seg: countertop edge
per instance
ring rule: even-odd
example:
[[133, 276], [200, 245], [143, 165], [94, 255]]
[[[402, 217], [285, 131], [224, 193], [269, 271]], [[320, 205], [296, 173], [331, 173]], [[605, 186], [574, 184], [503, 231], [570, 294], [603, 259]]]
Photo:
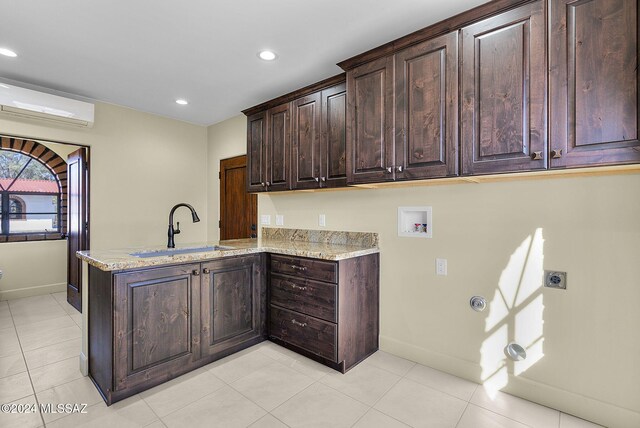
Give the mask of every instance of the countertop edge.
[[375, 247], [365, 248], [349, 251], [340, 252], [336, 254], [327, 254], [326, 252], [309, 250], [287, 249], [267, 246], [257, 248], [247, 248], [231, 250], [184, 254], [180, 255], [156, 257], [107, 263], [103, 262], [80, 251], [76, 253], [76, 257], [103, 271], [118, 271], [156, 267], [187, 263], [199, 263], [204, 261], [227, 257], [239, 256], [251, 254], [266, 253], [314, 258], [323, 260], [336, 261], [358, 257], [371, 254], [379, 253], [379, 248]]

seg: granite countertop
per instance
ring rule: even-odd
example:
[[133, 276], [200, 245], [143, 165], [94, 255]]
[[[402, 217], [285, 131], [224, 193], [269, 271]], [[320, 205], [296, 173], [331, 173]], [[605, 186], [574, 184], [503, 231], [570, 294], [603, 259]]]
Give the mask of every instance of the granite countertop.
[[297, 229], [287, 229], [263, 228], [263, 238], [257, 239], [246, 239], [222, 241], [218, 243], [196, 243], [176, 245], [176, 250], [205, 247], [217, 245], [234, 248], [233, 249], [217, 250], [152, 257], [136, 257], [130, 253], [165, 251], [167, 247], [129, 248], [106, 250], [77, 251], [77, 257], [91, 265], [105, 271], [115, 271], [190, 262], [196, 263], [201, 261], [219, 258], [266, 252], [276, 254], [315, 258], [327, 260], [341, 260], [379, 252], [377, 234], [371, 233], [324, 231], [313, 231]]

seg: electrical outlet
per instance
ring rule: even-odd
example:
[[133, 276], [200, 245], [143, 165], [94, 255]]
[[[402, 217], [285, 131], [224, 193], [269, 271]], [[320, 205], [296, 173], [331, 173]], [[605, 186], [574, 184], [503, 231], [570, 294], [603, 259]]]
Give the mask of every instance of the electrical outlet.
[[559, 271], [551, 271], [545, 270], [544, 274], [545, 276], [544, 285], [545, 287], [561, 289], [566, 289], [567, 285], [567, 273]]
[[326, 225], [326, 218], [325, 214], [319, 214], [318, 223], [320, 227], [325, 227]]
[[261, 215], [261, 224], [264, 225], [270, 225], [271, 223], [271, 216], [269, 215]]
[[437, 258], [436, 261], [436, 274], [439, 275], [446, 276], [447, 274], [447, 259], [443, 259]]
[[276, 225], [280, 226], [284, 225], [284, 216], [282, 215], [276, 215]]

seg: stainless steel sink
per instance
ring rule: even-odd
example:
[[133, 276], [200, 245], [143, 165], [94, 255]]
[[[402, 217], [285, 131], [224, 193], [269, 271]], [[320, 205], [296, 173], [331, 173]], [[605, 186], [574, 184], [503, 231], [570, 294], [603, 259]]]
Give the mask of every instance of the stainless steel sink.
[[185, 254], [204, 252], [232, 250], [236, 248], [233, 247], [215, 245], [211, 246], [193, 248], [171, 249], [162, 250], [156, 251], [147, 251], [130, 253], [131, 257], [132, 256], [143, 258], [158, 257], [171, 256]]

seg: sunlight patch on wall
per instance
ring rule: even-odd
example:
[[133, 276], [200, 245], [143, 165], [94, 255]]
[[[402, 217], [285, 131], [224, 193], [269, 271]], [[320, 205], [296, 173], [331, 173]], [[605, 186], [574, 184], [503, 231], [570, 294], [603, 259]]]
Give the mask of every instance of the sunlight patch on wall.
[[[485, 321], [485, 330], [487, 337], [480, 348], [483, 387], [493, 399], [497, 392], [508, 384], [509, 373], [518, 376], [531, 367], [544, 356], [543, 349], [543, 314], [544, 310], [542, 290], [543, 280], [544, 243], [542, 228], [537, 228], [533, 235], [527, 236], [511, 255], [509, 261], [501, 274], [492, 300], [489, 306], [489, 313]], [[504, 352], [505, 347], [512, 341], [524, 347], [527, 353], [526, 359], [514, 362], [507, 358]]]

